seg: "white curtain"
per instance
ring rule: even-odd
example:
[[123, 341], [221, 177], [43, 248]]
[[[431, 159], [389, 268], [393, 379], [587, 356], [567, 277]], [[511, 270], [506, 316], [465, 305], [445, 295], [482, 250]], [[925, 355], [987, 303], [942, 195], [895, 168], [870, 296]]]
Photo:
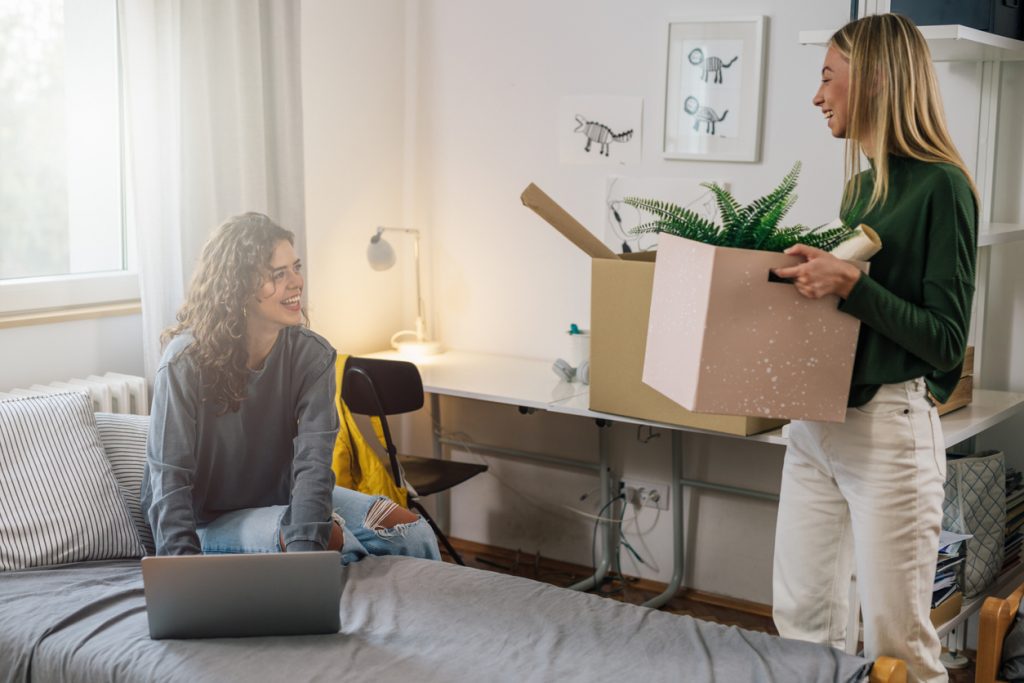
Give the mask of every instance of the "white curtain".
[[300, 64], [300, 2], [291, 0], [119, 0], [119, 15], [125, 107], [127, 176], [127, 219], [136, 236], [141, 289], [145, 369], [152, 380], [160, 356], [159, 333], [173, 322], [199, 252], [213, 229], [229, 216], [246, 211], [261, 211], [295, 234], [300, 257], [305, 243]]

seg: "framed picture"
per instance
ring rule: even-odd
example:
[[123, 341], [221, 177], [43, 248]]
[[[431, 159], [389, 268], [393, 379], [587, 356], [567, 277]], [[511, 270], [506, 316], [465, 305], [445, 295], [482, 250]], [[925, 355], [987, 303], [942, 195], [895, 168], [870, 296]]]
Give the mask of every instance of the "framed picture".
[[757, 162], [760, 155], [762, 89], [766, 18], [759, 16], [673, 22], [668, 25], [663, 150], [664, 157], [674, 159]]

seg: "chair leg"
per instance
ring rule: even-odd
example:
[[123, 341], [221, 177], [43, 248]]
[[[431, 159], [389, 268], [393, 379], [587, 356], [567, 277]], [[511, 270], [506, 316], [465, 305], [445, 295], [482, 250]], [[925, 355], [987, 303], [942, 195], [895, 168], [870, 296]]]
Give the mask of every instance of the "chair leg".
[[409, 504], [410, 508], [414, 508], [427, 522], [452, 558], [459, 565], [466, 566], [464, 560], [452, 545], [450, 541], [437, 525], [433, 519], [422, 505], [415, 500], [409, 499]]

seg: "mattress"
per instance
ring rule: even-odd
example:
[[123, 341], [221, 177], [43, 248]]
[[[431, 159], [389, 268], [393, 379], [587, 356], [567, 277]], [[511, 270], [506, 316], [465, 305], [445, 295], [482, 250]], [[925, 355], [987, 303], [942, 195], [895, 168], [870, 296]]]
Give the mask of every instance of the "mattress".
[[870, 662], [825, 646], [813, 645], [626, 604], [525, 579], [443, 563], [402, 557], [372, 557], [342, 569], [341, 631], [334, 635], [153, 641], [149, 639], [139, 561], [95, 562], [0, 574], [0, 681], [177, 681], [197, 683], [208, 681], [430, 681], [488, 683], [511, 681], [701, 681], [785, 683], [866, 680]]

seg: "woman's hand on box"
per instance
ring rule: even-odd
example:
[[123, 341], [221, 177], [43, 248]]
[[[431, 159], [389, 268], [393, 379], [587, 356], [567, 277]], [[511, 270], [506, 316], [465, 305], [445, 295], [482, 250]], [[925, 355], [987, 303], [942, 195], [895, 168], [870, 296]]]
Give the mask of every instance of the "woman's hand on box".
[[804, 262], [794, 266], [774, 269], [775, 276], [791, 280], [799, 293], [805, 297], [816, 299], [834, 294], [846, 299], [862, 274], [857, 267], [822, 250], [801, 244], [797, 244], [785, 250], [785, 254], [803, 257]]

